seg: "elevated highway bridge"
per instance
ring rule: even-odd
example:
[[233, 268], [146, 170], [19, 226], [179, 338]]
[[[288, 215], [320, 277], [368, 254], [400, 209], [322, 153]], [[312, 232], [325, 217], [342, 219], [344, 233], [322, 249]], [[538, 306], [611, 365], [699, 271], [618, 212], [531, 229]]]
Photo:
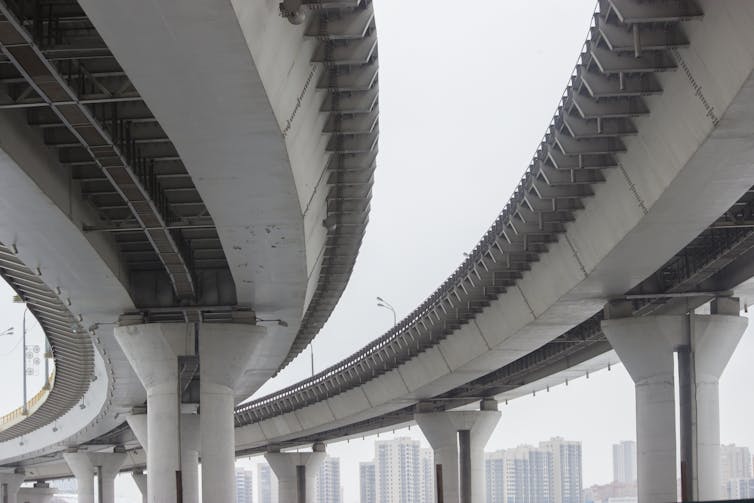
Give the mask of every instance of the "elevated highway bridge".
[[[206, 3], [128, 5], [83, 0], [53, 9], [88, 34], [93, 68], [79, 55], [67, 75], [45, 44], [61, 45], [51, 22], [5, 4], [3, 49], [9, 87], [5, 130], [17, 140], [3, 145], [8, 193], [0, 198], [12, 216], [0, 228], [2, 275], [25, 297], [47, 331], [61, 374], [39, 411], [0, 433], [0, 456], [7, 467], [34, 481], [69, 475], [90, 480], [97, 456], [107, 451], [127, 469], [147, 468], [149, 501], [174, 501], [178, 471], [185, 499], [198, 502], [196, 463], [202, 458], [204, 501], [228, 501], [232, 456], [265, 452], [278, 470], [310, 462], [278, 451], [314, 443], [310, 459], [319, 459], [322, 443], [416, 421], [427, 435], [444, 476], [439, 489], [448, 501], [481, 502], [479, 465], [486, 434], [499, 416], [494, 400], [507, 400], [622, 360], [637, 384], [640, 502], [675, 500], [675, 405], [672, 363], [676, 351], [682, 370], [681, 424], [685, 496], [713, 500], [721, 484], [709, 462], [720, 447], [716, 382], [746, 325], [739, 306], [751, 304], [754, 186], [754, 4], [742, 1], [600, 0], [577, 65], [544, 136], [511, 199], [468, 257], [446, 281], [397, 326], [358, 352], [309, 379], [257, 400], [231, 407], [247, 397], [310, 342], [336, 302], [349, 276], [366, 222], [377, 136], [376, 33], [370, 2], [214, 3], [208, 20]], [[281, 493], [306, 498], [306, 468], [296, 478], [281, 480]], [[68, 431], [56, 438], [45, 426], [55, 419], [71, 421]], [[85, 345], [68, 364], [63, 343]], [[53, 396], [67, 374], [75, 385]]]

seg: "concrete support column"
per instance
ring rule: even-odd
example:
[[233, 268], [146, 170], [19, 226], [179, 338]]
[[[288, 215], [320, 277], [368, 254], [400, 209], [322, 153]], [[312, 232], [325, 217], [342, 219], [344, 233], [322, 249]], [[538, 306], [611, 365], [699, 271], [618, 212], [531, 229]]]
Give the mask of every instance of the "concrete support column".
[[[651, 503], [676, 500], [676, 451], [674, 351], [679, 350], [681, 414], [683, 452], [682, 477], [685, 487], [684, 494], [687, 499], [719, 499], [719, 405], [717, 397], [717, 380], [746, 327], [747, 319], [739, 316], [737, 308], [730, 314], [653, 316], [632, 318], [630, 305], [623, 303], [608, 306], [602, 328], [636, 385], [637, 469], [639, 503]], [[717, 312], [717, 301], [713, 306], [713, 313]]]
[[183, 497], [183, 503], [200, 503], [199, 480], [199, 449], [200, 445], [199, 428], [199, 416], [196, 414], [181, 414], [181, 462]]
[[20, 486], [24, 482], [25, 476], [23, 473], [17, 473], [14, 471], [9, 471], [7, 472], [0, 472], [0, 503], [17, 503], [17, 496]]
[[278, 479], [278, 502], [283, 503], [313, 503], [315, 496], [314, 480], [319, 469], [326, 456], [324, 444], [319, 443], [314, 445], [312, 452], [298, 453], [291, 453], [269, 452], [265, 454], [265, 458]]
[[200, 428], [202, 463], [202, 500], [220, 503], [235, 503], [235, 439], [233, 414], [235, 402], [235, 388], [248, 366], [255, 349], [266, 332], [264, 327], [246, 324], [203, 324], [200, 330], [199, 341], [200, 371]]
[[95, 499], [94, 476], [94, 468], [86, 454], [87, 453], [64, 453], [63, 456], [76, 480], [77, 488], [77, 503], [94, 503]]
[[[180, 416], [181, 429], [180, 446], [180, 463], [183, 497], [183, 503], [199, 503], [199, 474], [198, 470], [199, 460], [199, 416], [194, 413], [185, 413]], [[127, 420], [137, 439], [148, 456], [148, 431], [146, 414], [137, 414], [129, 416]], [[144, 483], [147, 483], [146, 475], [142, 474]], [[147, 495], [146, 485], [142, 494]]]
[[180, 471], [180, 446], [179, 423], [180, 403], [178, 373], [178, 355], [194, 355], [196, 334], [194, 324], [155, 323], [122, 326], [115, 328], [115, 336], [138, 377], [147, 392], [147, 418], [148, 446], [142, 445], [147, 450], [148, 494], [150, 503], [173, 503], [177, 501], [177, 487], [182, 477]]
[[126, 458], [126, 454], [121, 452], [107, 453], [76, 452], [74, 453], [64, 453], [64, 458], [77, 480], [79, 503], [94, 503], [95, 494], [94, 475], [97, 474], [97, 502], [102, 503], [114, 503], [115, 499], [114, 490], [114, 479]]
[[140, 470], [136, 470], [132, 472], [132, 477], [135, 483], [142, 495], [142, 503], [148, 503], [147, 475]]
[[439, 502], [441, 495], [443, 503], [481, 503], [485, 501], [485, 493], [484, 448], [501, 416], [494, 401], [484, 400], [480, 411], [419, 412], [413, 416], [433, 449], [436, 467], [435, 474], [443, 479], [440, 485], [436, 479], [436, 493]]
[[679, 397], [682, 480], [685, 484], [684, 492], [690, 500], [699, 501], [723, 499], [720, 468], [719, 379], [747, 327], [747, 318], [739, 316], [740, 304], [737, 298], [720, 298], [712, 302], [710, 316], [692, 315], [686, 343], [679, 351]]

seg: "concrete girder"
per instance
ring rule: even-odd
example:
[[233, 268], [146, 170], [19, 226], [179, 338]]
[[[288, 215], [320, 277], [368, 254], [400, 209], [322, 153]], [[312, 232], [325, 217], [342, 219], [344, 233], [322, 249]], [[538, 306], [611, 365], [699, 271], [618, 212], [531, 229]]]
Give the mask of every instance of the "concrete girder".
[[356, 170], [334, 169], [328, 168], [326, 183], [330, 185], [333, 185], [341, 183], [355, 185], [353, 184], [369, 185], [373, 182], [374, 174], [374, 164], [360, 170]]
[[576, 169], [566, 170], [554, 168], [541, 161], [537, 161], [536, 166], [537, 176], [545, 180], [547, 184], [552, 186], [561, 185], [572, 185], [601, 183], [605, 181], [604, 177], [599, 170], [580, 170]]
[[336, 183], [340, 182], [351, 183], [366, 183], [372, 179], [376, 165], [376, 150], [368, 152], [344, 154], [337, 156], [332, 156], [326, 167], [328, 173], [327, 178], [327, 183]]
[[579, 88], [584, 87], [593, 98], [609, 98], [627, 96], [642, 96], [659, 94], [663, 91], [656, 76], [652, 73], [624, 74], [622, 79], [616, 75], [605, 74], [591, 69], [584, 65], [580, 65], [576, 67], [575, 86]]
[[536, 236], [543, 236], [543, 242], [555, 242], [554, 235], [560, 233], [564, 232], [564, 226], [559, 222], [544, 222], [539, 220], [527, 221], [517, 217], [511, 217], [507, 224], [509, 228], [513, 230], [516, 236], [511, 236], [507, 230], [503, 232], [508, 239], [515, 240], [526, 234], [528, 239], [532, 239]]
[[620, 118], [627, 118], [640, 116], [648, 114], [649, 110], [641, 97], [635, 96], [596, 99], [586, 95], [576, 92], [570, 87], [567, 96], [565, 108], [570, 111], [574, 109], [585, 119]]
[[598, 46], [591, 42], [589, 46], [590, 53], [601, 72], [607, 74], [630, 73], [660, 72], [674, 70], [677, 66], [674, 59], [669, 55], [667, 51], [656, 51], [644, 50], [638, 58], [634, 54], [618, 53], [611, 52], [608, 48]]
[[376, 126], [378, 121], [378, 113], [374, 110], [369, 112], [357, 114], [331, 114], [323, 128], [323, 133], [348, 134], [368, 134], [372, 132]]
[[354, 91], [331, 92], [323, 101], [319, 111], [326, 112], [353, 113], [365, 113], [374, 109], [377, 103], [378, 95], [378, 91], [375, 86], [367, 90]]
[[[629, 0], [601, 0], [601, 11], [605, 11], [607, 17], [613, 11], [620, 21], [627, 24], [638, 23], [650, 23], [683, 21], [701, 17], [704, 13], [695, 0], [659, 0], [651, 2], [637, 2]], [[609, 4], [609, 8], [605, 9], [605, 3]]]
[[341, 65], [363, 65], [367, 64], [374, 54], [377, 48], [377, 40], [376, 29], [373, 22], [364, 38], [340, 40], [335, 41], [331, 40], [324, 40], [320, 42], [312, 57], [312, 61], [334, 66]]
[[332, 16], [325, 10], [313, 12], [311, 20], [304, 36], [327, 40], [364, 39], [374, 19], [374, 13], [372, 9], [366, 9], [358, 8], [349, 12]]
[[604, 40], [610, 50], [624, 52], [634, 52], [638, 46], [642, 50], [660, 50], [675, 47], [684, 47], [689, 45], [689, 41], [680, 25], [665, 23], [661, 25], [649, 24], [638, 26], [638, 35], [634, 35], [633, 30], [624, 25], [618, 23], [615, 18], [607, 19], [601, 15], [595, 16], [596, 24], [596, 29], [600, 38]]
[[533, 211], [555, 212], [562, 211], [573, 211], [583, 209], [583, 203], [577, 199], [542, 199], [536, 194], [529, 192], [522, 199], [522, 204], [526, 204]]
[[584, 155], [613, 154], [626, 151], [626, 147], [619, 138], [611, 137], [576, 139], [555, 130], [551, 132], [550, 138], [560, 149], [564, 154], [573, 156]]
[[541, 199], [578, 199], [590, 196], [594, 195], [594, 193], [590, 185], [565, 185], [551, 186], [544, 182], [535, 179], [532, 189]]
[[573, 138], [578, 139], [583, 139], [605, 137], [626, 136], [635, 135], [637, 130], [631, 120], [624, 118], [602, 118], [598, 121], [593, 119], [585, 119], [576, 114], [569, 113], [562, 111], [559, 117], [562, 125]]
[[322, 74], [317, 84], [317, 89], [339, 92], [350, 92], [367, 91], [373, 88], [378, 76], [378, 64], [376, 56], [374, 56], [366, 65], [358, 65], [338, 66], [328, 67]]
[[[544, 143], [543, 150], [546, 157], [556, 169], [602, 169], [616, 167], [617, 163], [613, 155], [603, 154], [583, 154], [576, 155], [564, 153], [560, 146], [548, 143]], [[577, 140], [572, 138], [570, 145]]]
[[[336, 183], [331, 185], [328, 189], [328, 199], [335, 200], [341, 200], [356, 199], [360, 200], [371, 199], [371, 187], [364, 184], [358, 184]], [[353, 222], [362, 222], [362, 217], [366, 217], [367, 215], [356, 214], [350, 216], [359, 218]]]
[[349, 154], [370, 152], [375, 150], [378, 140], [378, 132], [376, 126], [369, 134], [363, 134], [333, 135], [328, 142], [326, 149], [329, 152], [344, 153]]

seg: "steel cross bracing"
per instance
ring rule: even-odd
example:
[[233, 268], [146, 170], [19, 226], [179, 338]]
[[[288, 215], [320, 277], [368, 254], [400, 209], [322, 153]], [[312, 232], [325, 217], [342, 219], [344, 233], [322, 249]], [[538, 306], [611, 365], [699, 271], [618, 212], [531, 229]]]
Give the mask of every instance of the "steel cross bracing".
[[94, 370], [94, 348], [89, 335], [59, 297], [59, 292], [54, 292], [45, 284], [38, 271], [32, 271], [17, 258], [13, 248], [0, 243], [0, 275], [22, 299], [40, 324], [49, 342], [56, 366], [55, 380], [49, 394], [40, 407], [25, 419], [0, 432], [0, 442], [29, 433], [52, 422], [64, 414], [79, 402], [89, 388]]
[[326, 217], [322, 223], [326, 229], [327, 235], [316, 289], [303, 317], [301, 326], [289, 353], [280, 368], [285, 366], [309, 344], [327, 320], [343, 292], [351, 274], [367, 225], [377, 151], [378, 133], [378, 61], [376, 28], [371, 0], [311, 1], [302, 2], [310, 9], [305, 36], [319, 41], [311, 60], [315, 64], [323, 65], [324, 69], [316, 83], [316, 88], [326, 93], [320, 111], [328, 115], [322, 132], [330, 136], [325, 150], [331, 154], [323, 176], [328, 188], [326, 199]]
[[196, 269], [227, 269], [227, 263], [211, 219], [174, 147], [79, 5], [72, 0], [42, 0], [35, 2], [0, 2], [0, 44], [3, 56], [0, 60], [0, 108], [11, 114], [16, 109], [25, 110], [30, 125], [39, 128], [46, 144], [58, 151], [60, 162], [69, 170], [73, 186], [98, 213], [101, 221], [84, 223], [84, 231], [112, 232], [130, 273], [141, 271], [165, 271], [173, 288], [176, 303], [197, 298]]
[[582, 199], [593, 194], [592, 185], [605, 181], [601, 170], [618, 167], [616, 155], [627, 150], [621, 138], [637, 133], [632, 118], [649, 113], [649, 108], [642, 96], [662, 93], [656, 73], [674, 69], [676, 65], [670, 49], [689, 44], [683, 29], [683, 21], [702, 16], [695, 1], [663, 1], [639, 3], [628, 0], [604, 0], [599, 2], [592, 26], [578, 62], [546, 134], [515, 192], [497, 219], [465, 261], [433, 294], [394, 328], [355, 354], [309, 379], [239, 407], [236, 416], [236, 425], [248, 424], [332, 396], [391, 370], [439, 342], [473, 317], [511, 287], [565, 230], [565, 226], [583, 206]]

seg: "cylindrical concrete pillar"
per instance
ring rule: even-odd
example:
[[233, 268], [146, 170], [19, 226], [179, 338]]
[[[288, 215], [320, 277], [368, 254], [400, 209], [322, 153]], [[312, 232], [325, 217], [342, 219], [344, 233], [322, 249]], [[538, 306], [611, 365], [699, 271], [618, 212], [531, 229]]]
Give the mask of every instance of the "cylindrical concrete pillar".
[[[198, 469], [199, 451], [199, 418], [197, 414], [181, 414], [181, 436], [180, 445], [181, 475], [183, 495], [183, 503], [199, 503], [199, 474]], [[148, 443], [147, 418], [146, 414], [130, 415], [127, 420], [142, 448], [148, 453]], [[147, 477], [142, 473], [140, 477], [147, 485]], [[146, 485], [142, 493], [146, 499], [147, 490]], [[137, 476], [134, 472], [134, 480]]]
[[255, 349], [266, 332], [264, 327], [245, 324], [205, 324], [200, 327], [199, 342], [200, 368], [200, 426], [202, 469], [202, 500], [220, 503], [235, 503], [235, 440], [233, 416], [235, 400], [234, 391], [235, 387], [246, 370]]
[[496, 410], [481, 410], [479, 411], [460, 411], [417, 413], [414, 418], [433, 449], [435, 464], [440, 466], [442, 474], [442, 498], [443, 502], [480, 503], [485, 502], [484, 455], [484, 448], [502, 414]]
[[63, 456], [76, 480], [77, 488], [77, 503], [94, 503], [95, 499], [94, 468], [86, 453], [64, 453]]
[[685, 331], [686, 316], [653, 316], [653, 317], [608, 319], [602, 322], [602, 329], [635, 383], [636, 402], [637, 454], [637, 471], [639, 503], [654, 503], [664, 501], [676, 501], [676, 447], [674, 369], [674, 350], [682, 341], [681, 336]]
[[0, 502], [5, 503], [17, 503], [17, 496], [20, 487], [24, 481], [25, 477], [24, 473], [16, 473], [10, 471], [6, 473], [0, 472]]
[[176, 501], [176, 474], [179, 468], [178, 419], [178, 407], [177, 380], [169, 379], [161, 385], [154, 386], [147, 390], [147, 418], [149, 441], [149, 447], [147, 451], [147, 468], [149, 472], [148, 483], [148, 493], [152, 503], [166, 503], [170, 501]]
[[201, 381], [201, 413], [200, 417], [202, 433], [202, 475], [204, 500], [210, 495], [214, 494], [218, 503], [230, 503], [235, 501], [235, 481], [234, 477], [235, 461], [233, 412], [234, 404], [234, 395], [232, 389], [222, 385]]
[[[98, 503], [114, 503], [115, 499], [114, 490], [114, 480], [127, 455], [121, 452], [109, 453], [76, 452], [74, 453], [64, 453], [64, 458], [76, 479], [78, 490], [78, 501], [84, 503], [94, 503], [96, 491]], [[95, 473], [97, 477], [97, 485], [95, 490], [94, 479]]]
[[174, 503], [177, 499], [178, 473], [180, 469], [179, 425], [180, 401], [178, 386], [178, 355], [193, 355], [195, 344], [195, 333], [193, 324], [154, 323], [122, 326], [115, 328], [115, 337], [147, 392], [147, 428], [148, 446], [143, 445], [147, 452], [147, 469], [149, 473], [147, 480], [149, 502], [154, 503]]
[[737, 307], [727, 314], [630, 317], [608, 319], [602, 322], [602, 329], [636, 384], [637, 464], [639, 503], [676, 500], [676, 471], [674, 351], [679, 348], [680, 396], [681, 400], [682, 478], [686, 486], [686, 497], [695, 500], [712, 500], [720, 498], [719, 446], [720, 442], [718, 380], [749, 320], [739, 316]]
[[132, 476], [135, 483], [142, 495], [142, 503], [148, 503], [147, 475], [143, 473], [143, 471], [139, 470], [132, 472]]
[[265, 454], [265, 458], [278, 479], [278, 499], [280, 503], [286, 502], [297, 503], [313, 503], [315, 496], [315, 478], [321, 464], [326, 456], [323, 444], [315, 444], [313, 452], [299, 453], [291, 453], [269, 452]]
[[[691, 414], [687, 421], [681, 421], [681, 457], [691, 468], [687, 474], [690, 499], [702, 501], [714, 500], [723, 498], [721, 475], [719, 467], [720, 450], [719, 395], [719, 379], [747, 327], [748, 319], [739, 315], [739, 300], [734, 298], [723, 298], [713, 302], [710, 315], [691, 315], [688, 345], [684, 350], [688, 360], [688, 372], [678, 372], [681, 378], [685, 377], [686, 381], [680, 383], [682, 388], [688, 388], [689, 392], [681, 395], [691, 403], [681, 405]], [[679, 368], [681, 359], [679, 354]]]

